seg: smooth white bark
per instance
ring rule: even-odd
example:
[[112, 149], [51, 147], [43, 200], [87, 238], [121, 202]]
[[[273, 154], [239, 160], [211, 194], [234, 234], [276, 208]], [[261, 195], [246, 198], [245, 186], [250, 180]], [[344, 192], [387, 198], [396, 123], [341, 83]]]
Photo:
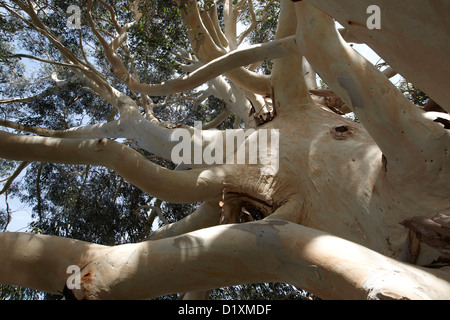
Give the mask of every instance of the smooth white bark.
[[[445, 190], [448, 183], [449, 169], [448, 154], [444, 150], [450, 149], [450, 133], [440, 124], [430, 120], [423, 111], [414, 106], [385, 76], [364, 58], [355, 51], [339, 37], [332, 20], [326, 15], [309, 4], [296, 4], [299, 20], [304, 22], [298, 29], [298, 37], [302, 52], [325, 81], [344, 101], [355, 113], [380, 148], [387, 160], [387, 172], [396, 183], [422, 183], [427, 179], [427, 184], [443, 190], [442, 197], [447, 194]], [[417, 180], [412, 182], [414, 176]], [[320, 50], [321, 54], [317, 55]]]
[[[104, 139], [66, 139], [29, 136], [23, 136], [0, 131], [0, 157], [6, 159], [39, 161], [72, 164], [90, 164], [103, 166], [115, 171], [129, 182], [160, 199], [172, 202], [185, 203], [209, 200], [219, 200], [221, 196], [222, 183], [227, 171], [228, 166], [218, 169], [202, 169], [179, 171], [172, 171], [152, 163], [139, 153], [120, 143]], [[190, 190], [182, 193], [174, 191], [181, 190], [188, 186]]]
[[[191, 291], [196, 295], [201, 291], [232, 284], [277, 281], [291, 283], [324, 298], [355, 299], [378, 298], [449, 299], [449, 270], [420, 268], [394, 260], [408, 255], [408, 231], [399, 222], [416, 215], [429, 216], [449, 210], [448, 195], [450, 135], [433, 113], [424, 113], [410, 103], [390, 82], [387, 77], [349, 47], [336, 30], [333, 20], [317, 7], [345, 22], [348, 14], [348, 31], [362, 41], [371, 42], [389, 57], [392, 67], [404, 75], [416, 68], [414, 61], [395, 45], [398, 34], [384, 31], [362, 31], [366, 15], [358, 15], [359, 5], [345, 1], [307, 0], [295, 3], [283, 0], [275, 42], [242, 50], [233, 50], [239, 43], [233, 24], [241, 0], [237, 6], [226, 0], [226, 31], [221, 32], [215, 11], [200, 13], [196, 1], [188, 1], [182, 12], [196, 58], [204, 65], [184, 78], [161, 84], [144, 84], [127, 70], [114, 51], [125, 42], [126, 29], [131, 25], [120, 26], [115, 20], [118, 37], [109, 44], [102, 38], [89, 15], [89, 22], [116, 73], [130, 89], [147, 95], [173, 93], [191, 89], [206, 81], [210, 82], [212, 92], [226, 101], [232, 111], [249, 126], [261, 126], [247, 139], [255, 139], [263, 129], [279, 129], [279, 170], [273, 175], [260, 175], [265, 166], [229, 165], [182, 171], [170, 171], [154, 164], [132, 149], [103, 137], [123, 137], [135, 139], [146, 150], [168, 157], [176, 142], [169, 139], [174, 129], [164, 127], [144, 108], [146, 115], [142, 116], [137, 103], [127, 96], [111, 87], [103, 76], [64, 47], [48, 30], [33, 9], [22, 3], [17, 4], [29, 14], [31, 20], [62, 54], [66, 65], [79, 74], [97, 94], [117, 108], [121, 118], [106, 123], [55, 132], [31, 128], [32, 132], [53, 137], [24, 136], [0, 132], [0, 157], [16, 160], [102, 165], [113, 170], [144, 191], [160, 199], [175, 202], [207, 201], [193, 214], [174, 224], [163, 227], [150, 236], [151, 241], [112, 247], [99, 246], [77, 241], [46, 236], [0, 233], [0, 282], [23, 285], [51, 292], [61, 291], [67, 277], [65, 270], [70, 263], [82, 267], [82, 289], [74, 292], [78, 298], [147, 298], [170, 293]], [[360, 120], [360, 125], [325, 110], [310, 98], [309, 91], [315, 85], [311, 78], [315, 70]], [[422, 79], [433, 77], [431, 96], [447, 103], [448, 92], [442, 84], [448, 61], [438, 53], [432, 53], [431, 58], [443, 61], [443, 70], [436, 70], [436, 62], [425, 61], [425, 65], [437, 74], [430, 73]], [[412, 52], [415, 36], [402, 17], [397, 25], [389, 20], [381, 26], [406, 34], [401, 43]], [[269, 58], [276, 58], [271, 76], [258, 75], [241, 66]], [[217, 222], [237, 222], [243, 212], [249, 215], [247, 206], [267, 218], [257, 222], [214, 226]], [[270, 103], [275, 116], [266, 123], [253, 123], [249, 110], [270, 110]], [[429, 263], [441, 253], [422, 245], [416, 261]], [[427, 26], [417, 34], [424, 35], [435, 30], [437, 34], [424, 42], [436, 42], [442, 36], [444, 28]], [[193, 128], [186, 128], [196, 147], [203, 152], [205, 144], [196, 140]], [[211, 130], [199, 134], [208, 141], [225, 133]], [[399, 1], [407, 12], [406, 17], [415, 17], [405, 2]], [[434, 7], [427, 2], [425, 11], [442, 19], [442, 14], [428, 12]], [[382, 1], [389, 8], [400, 13], [398, 6]], [[397, 54], [406, 60], [395, 64]], [[234, 156], [244, 144], [230, 151]], [[422, 74], [416, 70], [414, 74], [416, 81]], [[420, 47], [420, 57], [424, 57], [424, 49]]]
[[[224, 225], [201, 230], [173, 238], [109, 247], [94, 245], [79, 241], [49, 236], [18, 233], [0, 233], [1, 249], [0, 280], [4, 283], [23, 284], [52, 292], [62, 291], [68, 277], [66, 270], [69, 265], [81, 265], [81, 288], [72, 290], [78, 299], [144, 299], [181, 291], [196, 291], [242, 283], [275, 281], [289, 283], [327, 299], [450, 299], [449, 270], [427, 270], [390, 259], [366, 248], [319, 231], [281, 220], [269, 220], [236, 225]], [[56, 253], [60, 258], [52, 259]]]
[[[416, 0], [379, 0], [375, 1], [369, 0], [354, 1], [350, 0], [339, 1], [317, 0], [305, 0], [304, 2], [311, 4], [334, 18], [352, 34], [363, 42], [367, 44], [391, 66], [400, 74], [425, 92], [448, 112], [450, 112], [450, 92], [442, 84], [447, 83], [450, 72], [450, 59], [447, 54], [450, 50], [450, 45], [448, 39], [450, 32], [448, 13], [450, 9], [450, 2], [443, 0], [424, 1]], [[366, 9], [375, 3], [380, 9], [381, 29], [370, 29], [365, 26], [370, 15], [366, 13]]]

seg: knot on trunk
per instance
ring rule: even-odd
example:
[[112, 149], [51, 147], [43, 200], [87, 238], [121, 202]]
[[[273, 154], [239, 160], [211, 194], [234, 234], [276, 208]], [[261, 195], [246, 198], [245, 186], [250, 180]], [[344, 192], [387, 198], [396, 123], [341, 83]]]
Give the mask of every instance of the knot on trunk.
[[354, 131], [353, 128], [347, 125], [342, 125], [344, 126], [339, 126], [331, 128], [330, 129], [330, 133], [333, 139], [338, 140], [344, 140], [354, 135]]

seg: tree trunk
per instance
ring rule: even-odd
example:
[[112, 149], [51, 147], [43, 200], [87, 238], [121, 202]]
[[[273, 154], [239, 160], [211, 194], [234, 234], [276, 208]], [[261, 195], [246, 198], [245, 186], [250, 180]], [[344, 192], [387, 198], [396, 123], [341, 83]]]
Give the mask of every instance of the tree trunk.
[[[173, 90], [184, 90], [209, 79], [218, 94], [229, 100], [235, 113], [242, 116], [245, 123], [256, 130], [246, 140], [261, 139], [267, 131], [276, 133], [268, 149], [277, 156], [276, 162], [252, 164], [199, 164], [186, 171], [170, 171], [150, 162], [133, 149], [108, 139], [124, 134], [135, 139], [148, 150], [167, 157], [173, 147], [169, 138], [174, 130], [141, 116], [136, 102], [113, 89], [98, 89], [98, 93], [117, 107], [122, 117], [120, 121], [51, 133], [46, 138], [0, 132], [0, 157], [13, 160], [89, 164], [101, 165], [112, 169], [136, 186], [162, 200], [181, 203], [204, 201], [203, 205], [189, 217], [158, 230], [146, 242], [108, 247], [67, 239], [39, 235], [6, 233], [0, 234], [0, 282], [21, 285], [55, 293], [62, 291], [66, 283], [68, 265], [81, 267], [81, 288], [72, 290], [77, 299], [94, 299], [151, 298], [170, 293], [207, 290], [236, 284], [274, 281], [290, 283], [325, 299], [450, 299], [450, 267], [434, 269], [415, 266], [429, 263], [448, 252], [442, 250], [448, 242], [447, 224], [440, 224], [438, 235], [445, 244], [419, 243], [421, 228], [410, 231], [403, 222], [418, 216], [429, 218], [449, 211], [450, 137], [448, 129], [431, 114], [427, 114], [415, 106], [378, 70], [351, 48], [340, 36], [331, 17], [352, 22], [348, 30], [359, 39], [367, 42], [390, 58], [394, 69], [420, 78], [424, 67], [403, 59], [405, 52], [380, 43], [382, 38], [391, 44], [397, 39], [391, 29], [404, 33], [409, 51], [416, 36], [403, 18], [398, 24], [386, 21], [387, 27], [372, 40], [372, 32], [356, 30], [356, 6], [348, 1], [330, 4], [313, 0], [294, 2], [283, 0], [275, 42], [241, 51], [230, 50], [236, 45], [235, 30], [227, 24], [233, 23], [233, 12], [227, 12], [225, 33], [221, 34], [215, 23], [205, 24], [195, 1], [179, 1], [195, 54], [204, 66], [180, 81], [157, 85], [142, 84], [128, 72], [116, 55], [114, 44], [102, 43], [108, 59], [126, 85], [138, 93], [150, 95]], [[317, 71], [331, 89], [360, 120], [360, 124], [338, 115], [311, 97], [311, 71]], [[264, 57], [276, 58], [271, 75], [266, 77], [252, 73], [241, 65], [259, 61]], [[438, 76], [428, 92], [442, 106], [449, 102], [443, 79]], [[223, 137], [227, 132], [203, 130], [201, 137]], [[209, 144], [193, 139], [192, 144], [204, 152]], [[244, 143], [232, 150], [235, 155], [243, 149], [249, 155]], [[232, 1], [226, 1], [229, 10], [233, 9]], [[426, 54], [422, 48], [417, 54], [422, 57]], [[223, 74], [231, 83], [217, 76]], [[388, 8], [390, 1], [381, 1]], [[233, 68], [225, 69], [228, 61]], [[77, 71], [87, 77], [87, 71]]]

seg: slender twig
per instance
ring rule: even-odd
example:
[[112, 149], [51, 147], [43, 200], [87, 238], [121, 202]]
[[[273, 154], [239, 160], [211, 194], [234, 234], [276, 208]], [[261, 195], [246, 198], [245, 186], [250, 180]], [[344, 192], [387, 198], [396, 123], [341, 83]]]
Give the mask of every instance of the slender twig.
[[19, 165], [11, 176], [6, 179], [1, 180], [3, 181], [7, 180], [2, 190], [0, 190], [0, 195], [6, 192], [9, 188], [13, 182], [20, 174], [29, 164], [29, 162], [28, 161], [24, 161]]
[[115, 205], [118, 195], [124, 181], [125, 180], [121, 177], [119, 181], [119, 183], [117, 187], [114, 195], [113, 200], [114, 205]]
[[37, 208], [39, 220], [40, 223], [42, 221], [42, 217], [41, 194], [40, 183], [43, 165], [44, 165], [44, 162], [41, 162], [39, 167], [38, 170], [36, 181], [36, 185], [37, 201]]
[[160, 208], [156, 206], [148, 205], [142, 205], [138, 207], [133, 213], [137, 216], [142, 220], [142, 217], [139, 215], [139, 211], [142, 209], [151, 209], [155, 210], [158, 215], [159, 219], [165, 224], [169, 224], [169, 223], [165, 217], [164, 217]]

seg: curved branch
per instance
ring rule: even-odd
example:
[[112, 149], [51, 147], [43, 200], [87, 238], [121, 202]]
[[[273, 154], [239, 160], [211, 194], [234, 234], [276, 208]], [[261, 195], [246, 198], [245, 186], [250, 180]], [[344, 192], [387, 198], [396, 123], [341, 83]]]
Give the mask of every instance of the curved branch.
[[[224, 74], [237, 84], [246, 89], [248, 85], [241, 85], [243, 81], [238, 81], [231, 75], [234, 71], [228, 71], [254, 62], [269, 59], [280, 58], [297, 54], [296, 44], [293, 36], [288, 38], [264, 44], [259, 44], [251, 46], [245, 49], [236, 50], [219, 57], [209, 62], [183, 78], [171, 80], [160, 84], [148, 84], [139, 82], [128, 73], [126, 77], [121, 78], [131, 90], [151, 96], [162, 96], [174, 93], [187, 91], [193, 89], [218, 76]], [[268, 92], [264, 85], [262, 90], [258, 89], [257, 92], [270, 93], [270, 88]]]
[[381, 28], [372, 30], [366, 27], [366, 22], [370, 15], [364, 11], [375, 2], [371, 0], [354, 1], [350, 0], [337, 1], [321, 0], [306, 0], [302, 1], [311, 4], [336, 19], [352, 34], [358, 39], [366, 43], [391, 66], [399, 73], [424, 91], [440, 105], [450, 112], [450, 92], [444, 83], [447, 83], [450, 72], [450, 61], [447, 54], [450, 50], [450, 44], [448, 40], [450, 29], [447, 14], [450, 10], [450, 2], [445, 0], [435, 0], [431, 1], [411, 0], [394, 1], [388, 0], [379, 0], [375, 3], [380, 9]]
[[[24, 126], [10, 121], [0, 120], [0, 126], [3, 126], [48, 137], [70, 139], [88, 139], [121, 138], [133, 139], [139, 147], [154, 154], [162, 157], [168, 160], [172, 160], [172, 153], [175, 146], [180, 145], [180, 143], [193, 145], [194, 150], [199, 150], [203, 153], [204, 149], [209, 145], [211, 141], [223, 141], [225, 144], [226, 136], [226, 131], [214, 130], [206, 130], [202, 127], [198, 126], [193, 127], [183, 126], [183, 129], [191, 136], [187, 137], [184, 134], [180, 137], [177, 132], [141, 115], [135, 102], [127, 96], [118, 93], [119, 99], [119, 108], [121, 112], [120, 118], [109, 122], [70, 128], [66, 130], [57, 131], [44, 128]], [[235, 99], [227, 102], [233, 107], [243, 109], [236, 111], [241, 113], [245, 111], [244, 107], [249, 102], [244, 98], [233, 93], [228, 99]], [[196, 160], [194, 151], [188, 159], [184, 155], [185, 165], [191, 167], [199, 167], [206, 166], [205, 162]], [[225, 92], [230, 94], [231, 89]], [[217, 83], [216, 88], [220, 87]]]
[[330, 87], [355, 113], [382, 151], [387, 161], [387, 173], [390, 179], [399, 185], [403, 183], [420, 184], [423, 191], [424, 182], [443, 192], [432, 192], [434, 197], [448, 200], [448, 175], [450, 168], [446, 151], [450, 148], [450, 134], [442, 125], [431, 120], [427, 114], [415, 106], [391, 83], [387, 77], [348, 45], [339, 35], [331, 18], [312, 6], [302, 2], [296, 4], [299, 24], [297, 32], [299, 44], [304, 55]]
[[218, 21], [216, 5], [213, 5], [208, 9], [200, 13], [200, 15], [206, 29], [211, 37], [213, 42], [220, 48], [225, 48], [228, 44], [225, 37], [222, 32]]
[[231, 49], [233, 50], [237, 49], [238, 45], [237, 40], [237, 28], [236, 30], [237, 19], [239, 12], [236, 8], [233, 8], [233, 1], [229, 0], [226, 0], [224, 6], [223, 10], [225, 30], [225, 35]]
[[[4, 5], [4, 8], [23, 21], [30, 27], [43, 35], [58, 49], [62, 56], [64, 61], [63, 65], [69, 68], [78, 75], [84, 78], [85, 81], [88, 82], [92, 90], [109, 102], [114, 105], [116, 97], [113, 93], [113, 91], [107, 80], [90, 64], [88, 62], [84, 62], [78, 59], [75, 54], [61, 43], [56, 36], [51, 33], [39, 17], [36, 12], [32, 3], [28, 1], [28, 6], [20, 1], [12, 1], [15, 3], [25, 12], [31, 17], [31, 22], [17, 12]], [[43, 59], [37, 58], [42, 62], [47, 62], [53, 64], [61, 64], [61, 63]]]
[[220, 221], [221, 209], [218, 205], [218, 203], [203, 202], [195, 211], [184, 218], [178, 221], [164, 226], [152, 232], [146, 240], [157, 240], [176, 236], [204, 228], [206, 228], [218, 225]]
[[[0, 189], [0, 195], [6, 192], [9, 188], [12, 183], [29, 164], [29, 162], [25, 161], [18, 166], [14, 172], [10, 177], [6, 178], [7, 181], [2, 189], [1, 191]], [[5, 180], [1, 180], [0, 182], [2, 182]]]
[[228, 83], [223, 76], [220, 76], [215, 78], [210, 81], [214, 95], [223, 100], [224, 100], [227, 105], [233, 113], [234, 113], [247, 124], [252, 120], [250, 113], [251, 105], [245, 96], [243, 91], [232, 83]]
[[251, 24], [250, 25], [245, 31], [240, 34], [237, 41], [238, 45], [240, 45], [245, 39], [256, 27], [257, 23], [256, 16], [253, 6], [252, 0], [248, 0], [247, 2], [248, 2], [249, 9], [252, 20]]
[[220, 45], [225, 48], [229, 46], [229, 44], [220, 26], [220, 24], [217, 9], [217, 4], [215, 4], [211, 6], [211, 7], [207, 12], [211, 21], [211, 26], [214, 30], [217, 35]]
[[137, 215], [141, 209], [152, 209], [156, 211], [159, 218], [165, 225], [168, 225], [169, 223], [165, 217], [163, 215], [160, 208], [158, 206], [146, 205], [142, 205], [135, 209], [134, 214]]
[[[0, 233], [0, 259], [0, 282], [31, 287], [50, 292], [61, 292], [69, 275], [65, 273], [69, 265], [78, 265], [81, 269], [81, 288], [72, 290], [77, 299], [145, 299], [171, 293], [204, 290], [237, 284], [264, 282], [280, 282], [289, 283], [325, 299], [450, 299], [450, 277], [447, 269], [430, 269], [408, 265], [389, 258], [356, 244], [317, 230], [282, 220], [263, 220], [254, 222], [216, 226], [176, 237], [110, 247], [95, 245], [80, 241], [49, 236], [18, 233]], [[59, 252], [56, 260], [54, 252]]]
[[57, 131], [50, 129], [39, 127], [29, 126], [25, 126], [18, 123], [6, 120], [0, 119], [0, 126], [17, 130], [36, 134], [46, 136], [50, 136], [54, 135]]
[[26, 54], [15, 54], [10, 56], [12, 57], [10, 58], [26, 58], [37, 61], [50, 64], [72, 68], [84, 69], [82, 66], [68, 63], [64, 63], [56, 61], [45, 59], [30, 55]]
[[[56, 85], [47, 88], [40, 93], [36, 95], [23, 98], [12, 98], [0, 99], [0, 104], [17, 103], [24, 103], [42, 99], [60, 90], [66, 89], [69, 85], [75, 83], [74, 78], [70, 79], [63, 80], [59, 80], [56, 78], [56, 74], [52, 74], [39, 80], [41, 82], [47, 79], [51, 78], [55, 81]], [[19, 85], [24, 86], [30, 85], [36, 83], [27, 83]], [[50, 60], [49, 63], [53, 63]], [[25, 55], [20, 55], [23, 56]]]
[[99, 138], [97, 139], [106, 138], [124, 138], [123, 125], [117, 119], [106, 123], [97, 123], [99, 124], [81, 126], [59, 131], [46, 128], [30, 126], [26, 126], [10, 121], [0, 119], [0, 126], [1, 126], [21, 131], [35, 134], [48, 137], [53, 137], [73, 139], [90, 139]]
[[203, 125], [203, 129], [205, 130], [209, 129], [213, 129], [220, 125], [221, 124], [231, 115], [232, 115], [232, 111], [228, 108], [226, 107], [222, 112], [213, 119], [207, 123]]
[[[185, 4], [181, 12], [184, 23], [188, 28], [188, 34], [191, 45], [197, 57], [204, 63], [206, 63], [223, 55], [226, 54], [226, 50], [215, 43], [209, 32], [204, 25], [197, 5], [197, 1], [190, 1], [180, 0], [179, 3]], [[267, 95], [271, 93], [270, 80], [267, 76], [254, 73], [245, 68], [241, 67], [223, 74], [237, 85], [249, 91], [260, 94]], [[229, 45], [233, 50], [233, 45], [228, 38]], [[226, 29], [225, 33], [227, 36], [228, 31]], [[242, 5], [243, 1], [237, 6]]]
[[145, 192], [166, 201], [178, 203], [189, 203], [207, 200], [219, 200], [221, 196], [223, 178], [226, 174], [226, 169], [216, 170], [200, 170], [172, 171], [159, 166], [147, 160], [144, 156], [122, 144], [105, 139], [95, 140], [64, 139], [17, 135], [4, 132], [0, 132], [0, 157], [13, 160], [34, 161], [39, 161], [72, 164], [89, 164], [103, 166], [115, 171], [131, 183]]

